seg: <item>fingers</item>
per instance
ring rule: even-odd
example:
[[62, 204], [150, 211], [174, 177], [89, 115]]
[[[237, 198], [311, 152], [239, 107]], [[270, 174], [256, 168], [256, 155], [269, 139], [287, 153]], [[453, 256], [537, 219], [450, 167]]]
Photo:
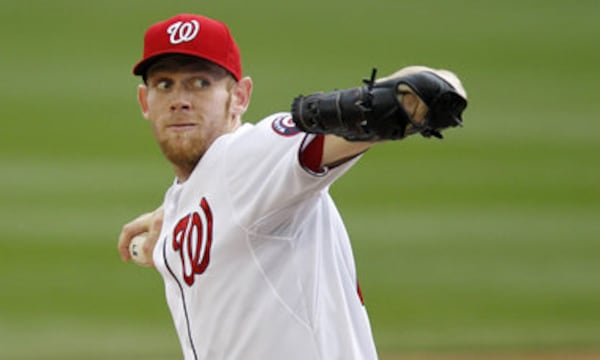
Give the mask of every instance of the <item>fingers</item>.
[[161, 206], [151, 214], [149, 230], [142, 251], [146, 254], [146, 258], [149, 259], [149, 266], [154, 266], [153, 258], [152, 254], [157, 241], [160, 235], [162, 228], [163, 219], [164, 213]]
[[404, 108], [406, 112], [411, 118], [415, 124], [421, 125], [425, 121], [425, 117], [429, 109], [428, 107], [422, 99], [414, 93], [414, 91], [407, 85], [402, 83], [398, 85], [397, 93], [398, 91], [398, 99]]
[[123, 227], [119, 236], [118, 244], [118, 248], [119, 254], [122, 260], [126, 262], [131, 259], [129, 252], [129, 245], [133, 237], [139, 234], [149, 231], [153, 213], [147, 213], [142, 215], [125, 225]]

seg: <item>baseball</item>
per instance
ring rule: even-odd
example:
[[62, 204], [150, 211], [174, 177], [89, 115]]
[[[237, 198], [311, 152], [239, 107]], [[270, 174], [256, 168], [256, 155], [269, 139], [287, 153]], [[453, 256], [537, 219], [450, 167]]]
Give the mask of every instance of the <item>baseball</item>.
[[148, 256], [144, 253], [143, 248], [144, 244], [147, 240], [147, 233], [143, 233], [135, 236], [131, 241], [129, 245], [129, 252], [133, 261], [137, 264], [143, 266], [148, 266], [150, 262]]

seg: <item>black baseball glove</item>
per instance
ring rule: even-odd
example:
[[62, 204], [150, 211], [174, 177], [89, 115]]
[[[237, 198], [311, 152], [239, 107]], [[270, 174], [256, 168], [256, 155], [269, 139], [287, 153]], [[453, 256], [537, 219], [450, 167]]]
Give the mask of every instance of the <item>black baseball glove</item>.
[[[422, 136], [442, 138], [441, 131], [449, 127], [462, 126], [462, 114], [467, 105], [466, 94], [456, 75], [446, 71], [440, 71], [422, 67], [404, 68], [391, 77], [380, 81], [375, 81], [376, 70], [374, 68], [370, 79], [363, 80], [363, 86], [326, 93], [319, 93], [295, 98], [292, 105], [292, 115], [297, 127], [304, 132], [322, 134], [335, 134], [343, 137], [350, 141], [372, 141], [397, 140], [419, 132]], [[411, 97], [417, 97], [418, 101], [410, 101]]]

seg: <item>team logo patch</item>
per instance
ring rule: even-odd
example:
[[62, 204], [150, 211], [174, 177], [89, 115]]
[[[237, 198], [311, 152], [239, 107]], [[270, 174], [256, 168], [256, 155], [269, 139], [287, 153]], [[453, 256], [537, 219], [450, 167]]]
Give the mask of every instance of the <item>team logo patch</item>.
[[280, 116], [274, 119], [272, 123], [272, 129], [280, 135], [285, 136], [293, 136], [301, 132], [296, 126], [292, 118], [288, 115], [283, 115], [285, 116]]
[[168, 27], [167, 32], [170, 36], [170, 40], [171, 44], [176, 45], [185, 42], [189, 42], [195, 39], [198, 34], [200, 25], [197, 20], [192, 20], [184, 22], [179, 21], [172, 24]]

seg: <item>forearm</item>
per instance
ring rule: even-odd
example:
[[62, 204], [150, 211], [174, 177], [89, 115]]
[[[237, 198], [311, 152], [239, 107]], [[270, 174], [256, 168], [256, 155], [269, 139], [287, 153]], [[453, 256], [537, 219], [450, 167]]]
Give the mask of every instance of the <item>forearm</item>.
[[329, 167], [337, 165], [340, 163], [352, 158], [367, 151], [376, 142], [351, 142], [341, 137], [334, 135], [325, 135], [324, 139], [322, 160], [321, 163], [321, 167]]

